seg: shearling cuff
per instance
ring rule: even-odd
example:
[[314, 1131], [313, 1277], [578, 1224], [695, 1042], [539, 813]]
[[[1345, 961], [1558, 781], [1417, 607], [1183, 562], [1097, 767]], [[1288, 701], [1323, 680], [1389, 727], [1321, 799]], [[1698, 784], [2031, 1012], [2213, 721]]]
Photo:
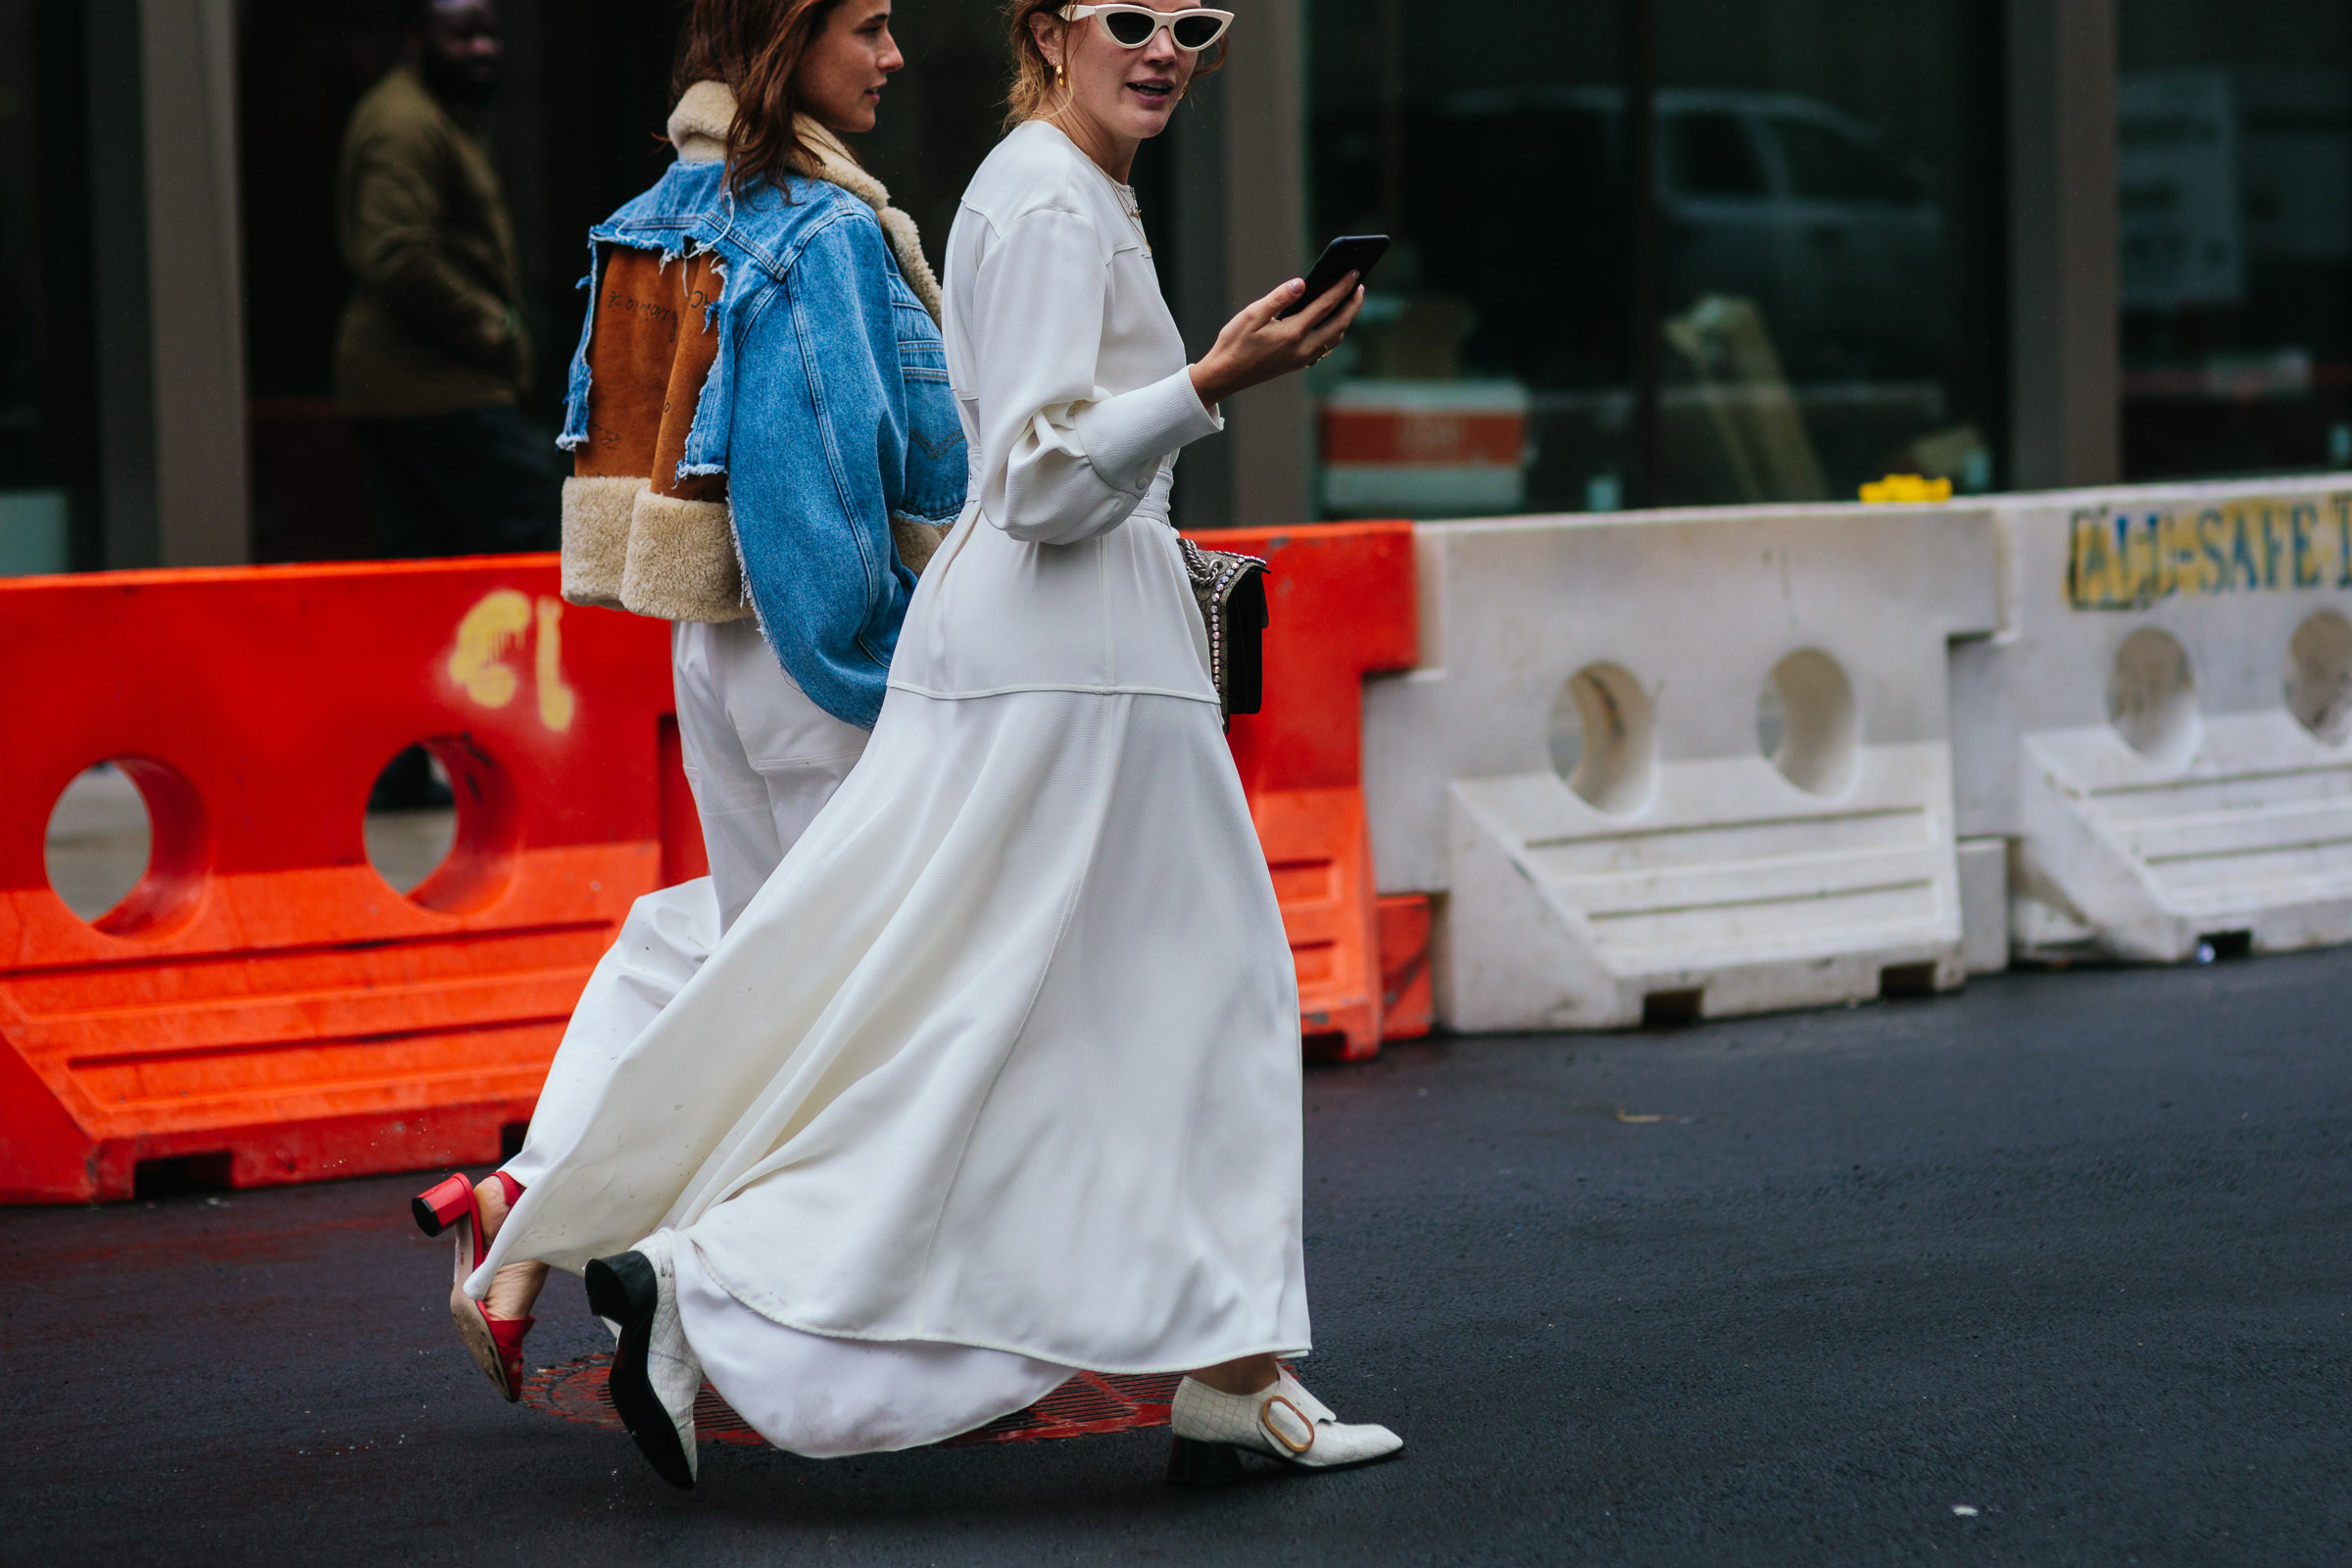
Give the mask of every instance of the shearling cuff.
[[674, 621], [720, 623], [751, 616], [733, 536], [729, 509], [725, 503], [688, 500], [655, 494], [649, 489], [636, 496], [619, 594], [620, 606], [635, 613]]
[[909, 570], [918, 577], [952, 529], [953, 523], [934, 523], [908, 516], [893, 515], [890, 520], [892, 535], [897, 554]]
[[565, 601], [576, 606], [621, 609], [621, 591], [635, 499], [649, 487], [647, 479], [621, 476], [586, 477], [565, 477], [562, 494], [562, 593]]

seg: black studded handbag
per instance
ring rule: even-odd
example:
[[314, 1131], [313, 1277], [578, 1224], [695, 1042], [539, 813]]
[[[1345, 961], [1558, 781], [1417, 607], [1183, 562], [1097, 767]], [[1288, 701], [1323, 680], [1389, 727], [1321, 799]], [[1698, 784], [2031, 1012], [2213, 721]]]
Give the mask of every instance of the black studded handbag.
[[1191, 586], [1206, 627], [1212, 678], [1224, 716], [1258, 713], [1263, 701], [1263, 632], [1271, 621], [1264, 583], [1270, 567], [1263, 559], [1237, 553], [1207, 550], [1178, 535]]

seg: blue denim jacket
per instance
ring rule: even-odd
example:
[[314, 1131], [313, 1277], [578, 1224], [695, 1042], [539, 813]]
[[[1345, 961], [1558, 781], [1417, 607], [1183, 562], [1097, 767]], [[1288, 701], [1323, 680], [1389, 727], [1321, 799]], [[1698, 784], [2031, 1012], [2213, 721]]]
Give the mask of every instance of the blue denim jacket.
[[[618, 244], [674, 255], [715, 253], [726, 280], [713, 312], [719, 349], [694, 416], [677, 477], [725, 473], [740, 561], [762, 632], [786, 670], [816, 705], [845, 721], [870, 727], [878, 717], [893, 651], [915, 581], [892, 545], [891, 516], [945, 522], [962, 510], [968, 464], [938, 327], [903, 277], [871, 207], [832, 183], [791, 176], [785, 192], [764, 181], [731, 196], [723, 190], [721, 162], [675, 163], [655, 186], [591, 230], [591, 298], [604, 246]], [[587, 440], [593, 309], [571, 366], [563, 447], [573, 450]]]

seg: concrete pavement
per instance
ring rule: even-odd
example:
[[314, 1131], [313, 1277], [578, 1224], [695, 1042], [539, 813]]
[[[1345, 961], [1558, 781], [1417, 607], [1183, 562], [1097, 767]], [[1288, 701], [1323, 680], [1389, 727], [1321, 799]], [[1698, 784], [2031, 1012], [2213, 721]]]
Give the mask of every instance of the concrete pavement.
[[[0, 1211], [0, 1363], [10, 1419], [0, 1431], [0, 1561], [669, 1562], [1378, 1564], [2339, 1564], [2352, 1560], [2352, 951], [2185, 968], [2000, 976], [1951, 998], [1636, 1035], [1451, 1040], [1308, 1073], [1308, 1257], [1319, 1348], [1304, 1375], [1345, 1415], [1390, 1422], [1409, 1441], [1401, 1461], [1363, 1472], [1192, 1494], [1160, 1485], [1164, 1434], [815, 1463], [761, 1450], [705, 1446], [702, 1490], [670, 1493], [621, 1438], [497, 1402], [456, 1344], [443, 1311], [449, 1250], [413, 1233], [403, 1178], [91, 1209]], [[531, 1345], [542, 1363], [598, 1348], [575, 1283], [559, 1281]]]

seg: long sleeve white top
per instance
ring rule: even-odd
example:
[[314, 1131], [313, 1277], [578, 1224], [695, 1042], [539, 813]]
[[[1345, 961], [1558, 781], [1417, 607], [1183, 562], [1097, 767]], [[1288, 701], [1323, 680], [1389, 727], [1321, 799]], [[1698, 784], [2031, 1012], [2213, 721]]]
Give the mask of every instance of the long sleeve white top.
[[925, 572], [895, 658], [890, 684], [933, 696], [978, 696], [1032, 689], [1157, 693], [1213, 702], [1202, 634], [1167, 516], [1175, 452], [1222, 425], [1200, 402], [1127, 195], [1055, 127], [1036, 121], [1013, 130], [987, 159], [967, 189], [947, 245], [944, 287], [947, 363], [972, 461], [967, 506], [956, 530]]

